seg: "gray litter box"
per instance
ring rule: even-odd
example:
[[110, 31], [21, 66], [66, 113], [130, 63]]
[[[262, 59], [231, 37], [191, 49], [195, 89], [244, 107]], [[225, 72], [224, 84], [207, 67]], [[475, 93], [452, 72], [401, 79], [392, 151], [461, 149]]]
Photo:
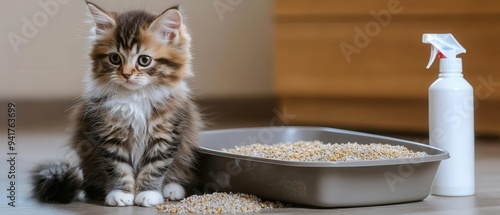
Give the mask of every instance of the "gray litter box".
[[[202, 191], [206, 192], [221, 191], [253, 194], [264, 199], [277, 200], [284, 202], [321, 207], [343, 207], [377, 205], [409, 202], [422, 200], [429, 195], [432, 183], [441, 160], [450, 158], [446, 151], [425, 144], [399, 139], [376, 135], [324, 127], [263, 127], [204, 131], [200, 136], [200, 143], [202, 155]], [[256, 143], [272, 144], [282, 142], [294, 142], [303, 140], [308, 141], [318, 140], [327, 143], [339, 143], [356, 142], [361, 144], [380, 143], [394, 145], [402, 145], [414, 151], [426, 151], [430, 156], [418, 158], [347, 162], [301, 162], [285, 161], [239, 155], [222, 152], [222, 148], [228, 148]]]

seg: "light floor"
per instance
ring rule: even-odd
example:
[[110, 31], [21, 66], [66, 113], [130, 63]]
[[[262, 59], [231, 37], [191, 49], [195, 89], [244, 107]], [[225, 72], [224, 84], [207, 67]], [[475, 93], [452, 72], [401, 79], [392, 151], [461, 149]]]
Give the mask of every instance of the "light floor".
[[[153, 208], [131, 207], [117, 208], [88, 203], [77, 202], [65, 205], [55, 204], [41, 204], [30, 198], [29, 171], [39, 162], [55, 159], [63, 154], [63, 146], [69, 137], [69, 132], [65, 130], [63, 125], [58, 122], [26, 124], [28, 120], [24, 125], [20, 125], [16, 135], [17, 144], [16, 173], [16, 197], [15, 208], [7, 206], [8, 166], [6, 154], [7, 146], [3, 124], [0, 133], [0, 153], [0, 214], [28, 214], [32, 215], [59, 214], [162, 214]], [[294, 207], [264, 211], [261, 213], [284, 214], [418, 214], [437, 214], [441, 215], [454, 214], [500, 214], [500, 141], [496, 139], [479, 139], [476, 144], [476, 195], [467, 197], [446, 197], [430, 196], [423, 201], [403, 204], [367, 207], [322, 209]], [[249, 122], [247, 123], [225, 124], [223, 127], [266, 125], [266, 122]]]

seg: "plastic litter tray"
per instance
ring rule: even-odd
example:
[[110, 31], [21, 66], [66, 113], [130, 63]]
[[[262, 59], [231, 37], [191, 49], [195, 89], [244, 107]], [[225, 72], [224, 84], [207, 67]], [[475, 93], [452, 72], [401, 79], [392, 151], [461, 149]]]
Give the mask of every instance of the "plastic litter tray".
[[[420, 201], [429, 195], [432, 183], [441, 160], [449, 158], [448, 153], [441, 149], [424, 144], [405, 140], [339, 129], [320, 127], [264, 127], [205, 131], [200, 136], [202, 159], [201, 177], [202, 181], [201, 189], [205, 192], [219, 191], [248, 193], [266, 199], [319, 207], [346, 207], [376, 205]], [[222, 152], [221, 148], [228, 148], [256, 143], [271, 144], [282, 142], [294, 142], [303, 140], [308, 141], [318, 140], [327, 143], [339, 143], [356, 142], [360, 144], [379, 143], [394, 145], [402, 145], [414, 151], [424, 151], [431, 155], [420, 158], [346, 162], [294, 162], [252, 157]]]

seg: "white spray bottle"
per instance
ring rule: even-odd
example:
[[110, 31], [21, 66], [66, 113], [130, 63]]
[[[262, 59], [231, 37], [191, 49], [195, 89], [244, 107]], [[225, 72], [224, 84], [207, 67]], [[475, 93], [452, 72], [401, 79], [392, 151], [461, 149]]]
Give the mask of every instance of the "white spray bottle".
[[475, 191], [474, 156], [474, 106], [473, 87], [463, 78], [462, 69], [462, 59], [455, 56], [466, 51], [451, 34], [423, 34], [423, 43], [432, 45], [431, 55], [427, 68], [428, 69], [438, 54], [440, 57], [440, 69], [439, 78], [429, 87], [429, 136], [431, 145], [447, 150], [450, 155], [450, 159], [442, 161], [433, 184], [431, 193], [435, 195], [450, 196], [464, 196], [473, 195]]

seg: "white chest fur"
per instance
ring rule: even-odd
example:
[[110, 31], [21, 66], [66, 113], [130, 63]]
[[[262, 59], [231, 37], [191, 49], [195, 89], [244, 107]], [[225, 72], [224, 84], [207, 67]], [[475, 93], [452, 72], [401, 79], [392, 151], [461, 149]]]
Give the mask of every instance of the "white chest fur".
[[132, 138], [138, 139], [142, 136], [144, 136], [147, 129], [148, 119], [151, 114], [151, 104], [145, 96], [138, 93], [128, 94], [122, 93], [118, 93], [106, 101], [105, 105], [113, 116], [117, 119], [120, 127], [131, 127], [133, 132]]

